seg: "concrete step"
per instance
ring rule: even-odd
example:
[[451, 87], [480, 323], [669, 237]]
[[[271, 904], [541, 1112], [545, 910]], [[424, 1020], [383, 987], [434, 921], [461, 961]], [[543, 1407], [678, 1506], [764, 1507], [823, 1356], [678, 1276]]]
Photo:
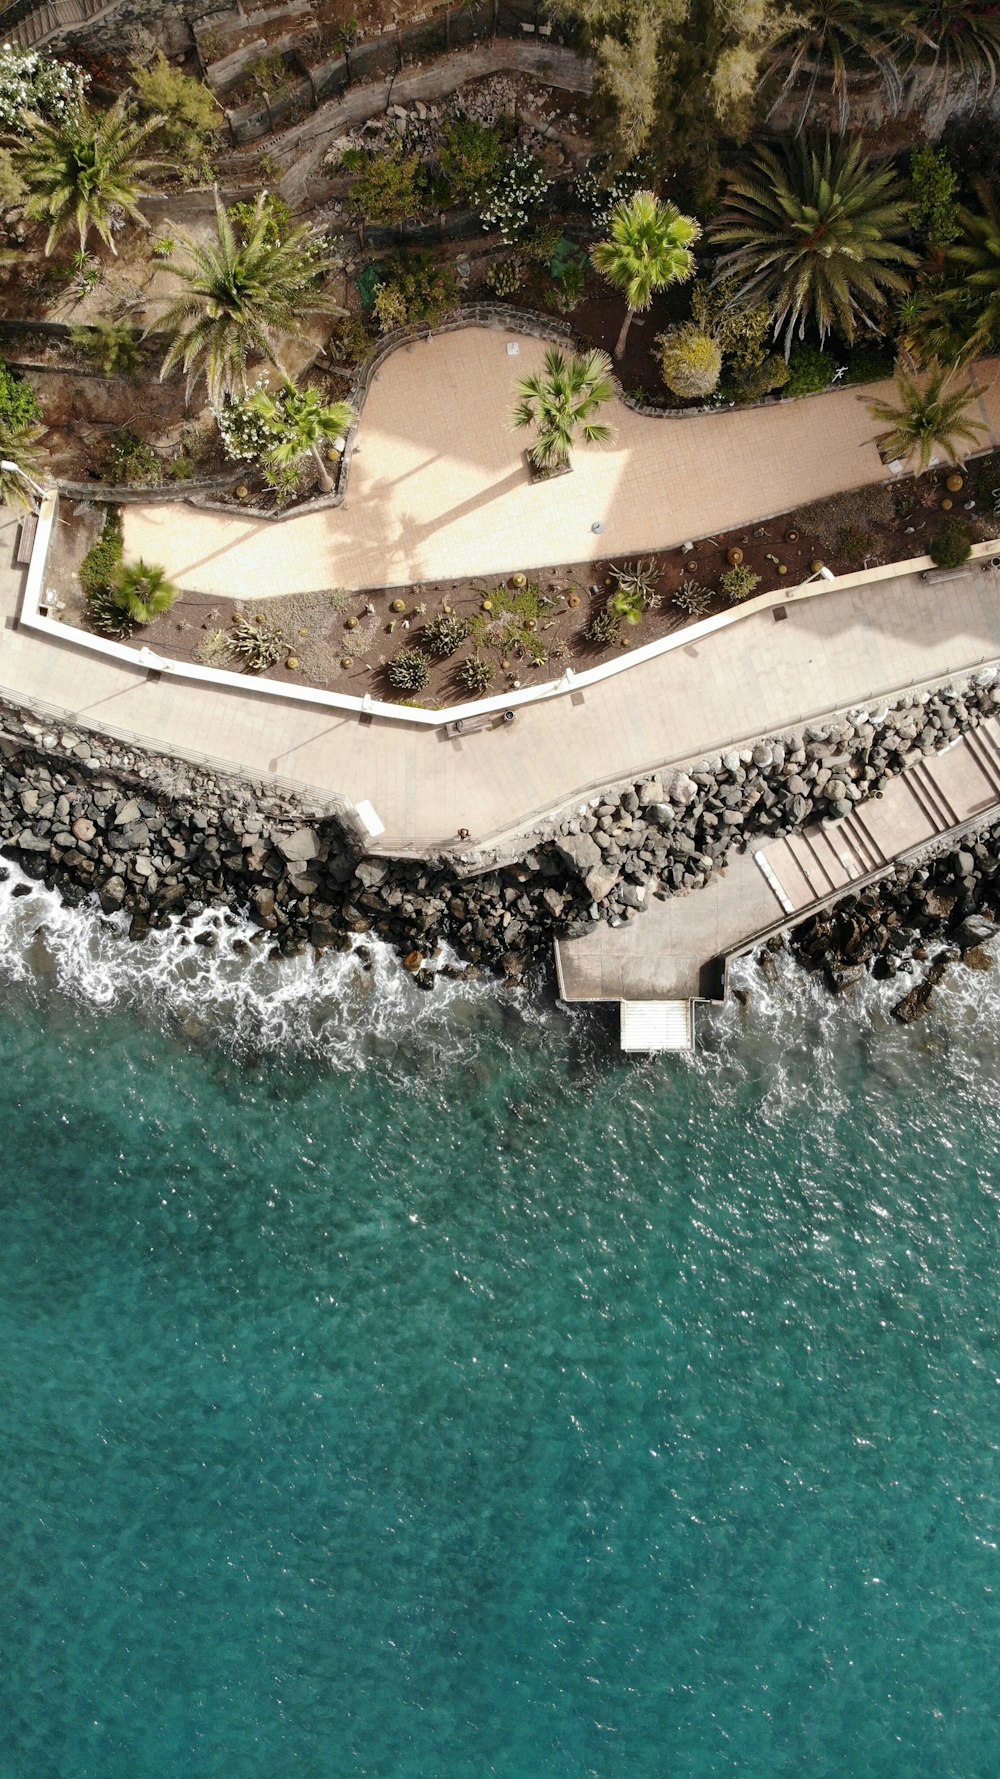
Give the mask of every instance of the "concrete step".
[[679, 1001], [620, 1001], [620, 1047], [623, 1052], [639, 1053], [690, 1052], [694, 1050], [694, 1025], [693, 1002]]

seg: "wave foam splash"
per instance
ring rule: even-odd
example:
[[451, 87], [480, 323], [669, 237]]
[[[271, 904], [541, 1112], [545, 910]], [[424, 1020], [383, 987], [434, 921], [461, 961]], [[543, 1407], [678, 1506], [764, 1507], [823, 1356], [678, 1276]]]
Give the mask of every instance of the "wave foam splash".
[[[356, 938], [350, 951], [286, 958], [274, 952], [273, 936], [226, 910], [212, 909], [134, 942], [127, 937], [127, 916], [104, 914], [94, 900], [72, 907], [5, 859], [6, 880], [0, 883], [0, 984], [56, 991], [92, 1008], [132, 1012], [176, 1025], [189, 1040], [209, 1037], [240, 1053], [276, 1052], [320, 1059], [335, 1067], [364, 1066], [365, 1050], [417, 1039], [422, 1055], [444, 1047], [447, 1025], [466, 1024], [498, 1005], [495, 984], [451, 978], [442, 972], [456, 959], [444, 948], [429, 968], [437, 973], [434, 992], [418, 990], [390, 947], [370, 933]], [[533, 1010], [522, 1004], [518, 1015], [531, 1019]]]

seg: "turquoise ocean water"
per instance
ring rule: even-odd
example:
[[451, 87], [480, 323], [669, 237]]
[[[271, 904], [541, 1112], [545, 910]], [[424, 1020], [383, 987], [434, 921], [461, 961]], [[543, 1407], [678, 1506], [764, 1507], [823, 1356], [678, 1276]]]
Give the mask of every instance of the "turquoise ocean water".
[[0, 1095], [3, 1140], [0, 1776], [7, 1779], [718, 1779], [994, 1779], [998, 1769], [998, 1087], [1000, 987], [967, 977], [922, 1029], [894, 1029], [874, 988], [850, 1011], [787, 966], [747, 972], [752, 1003], [709, 1024], [696, 1062], [623, 1062], [606, 1021], [529, 1000], [504, 1005], [482, 984], [418, 995], [392, 963], [245, 964], [172, 938], [127, 948], [94, 916], [62, 911], [42, 891], [14, 900], [0, 888]]

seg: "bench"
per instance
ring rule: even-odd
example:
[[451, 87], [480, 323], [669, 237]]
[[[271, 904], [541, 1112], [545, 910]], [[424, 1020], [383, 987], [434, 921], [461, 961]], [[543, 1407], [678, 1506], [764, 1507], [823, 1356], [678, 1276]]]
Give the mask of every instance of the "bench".
[[477, 731], [495, 726], [498, 722], [502, 724], [508, 724], [514, 721], [516, 713], [511, 708], [501, 713], [484, 713], [456, 720], [445, 725], [445, 730], [448, 738], [459, 738]]
[[37, 515], [33, 512], [25, 516], [22, 523], [15, 561], [17, 565], [28, 565], [31, 561], [38, 521]]

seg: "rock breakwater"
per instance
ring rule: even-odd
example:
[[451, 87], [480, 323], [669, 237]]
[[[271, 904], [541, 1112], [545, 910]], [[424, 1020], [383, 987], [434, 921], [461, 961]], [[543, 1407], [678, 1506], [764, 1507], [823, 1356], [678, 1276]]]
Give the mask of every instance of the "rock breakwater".
[[[300, 797], [152, 755], [84, 730], [0, 706], [0, 845], [70, 902], [93, 894], [107, 914], [123, 912], [134, 938], [218, 904], [249, 914], [265, 940], [285, 955], [349, 947], [357, 934], [371, 931], [395, 944], [419, 987], [434, 984], [428, 964], [445, 941], [470, 968], [484, 967], [516, 982], [557, 937], [579, 937], [602, 919], [618, 925], [638, 918], [649, 899], [697, 890], [753, 834], [777, 836], [821, 818], [838, 819], [867, 796], [878, 795], [892, 777], [1000, 707], [1000, 684], [991, 668], [964, 686], [945, 687], [743, 747], [610, 791], [527, 837], [512, 854], [471, 857], [447, 848], [427, 862], [368, 855], [348, 824]], [[942, 932], [980, 907], [968, 885], [942, 919]], [[990, 840], [972, 875], [986, 897]], [[816, 962], [819, 928], [800, 954]], [[933, 917], [934, 902], [923, 897], [921, 922]], [[900, 956], [888, 942], [873, 956]]]

